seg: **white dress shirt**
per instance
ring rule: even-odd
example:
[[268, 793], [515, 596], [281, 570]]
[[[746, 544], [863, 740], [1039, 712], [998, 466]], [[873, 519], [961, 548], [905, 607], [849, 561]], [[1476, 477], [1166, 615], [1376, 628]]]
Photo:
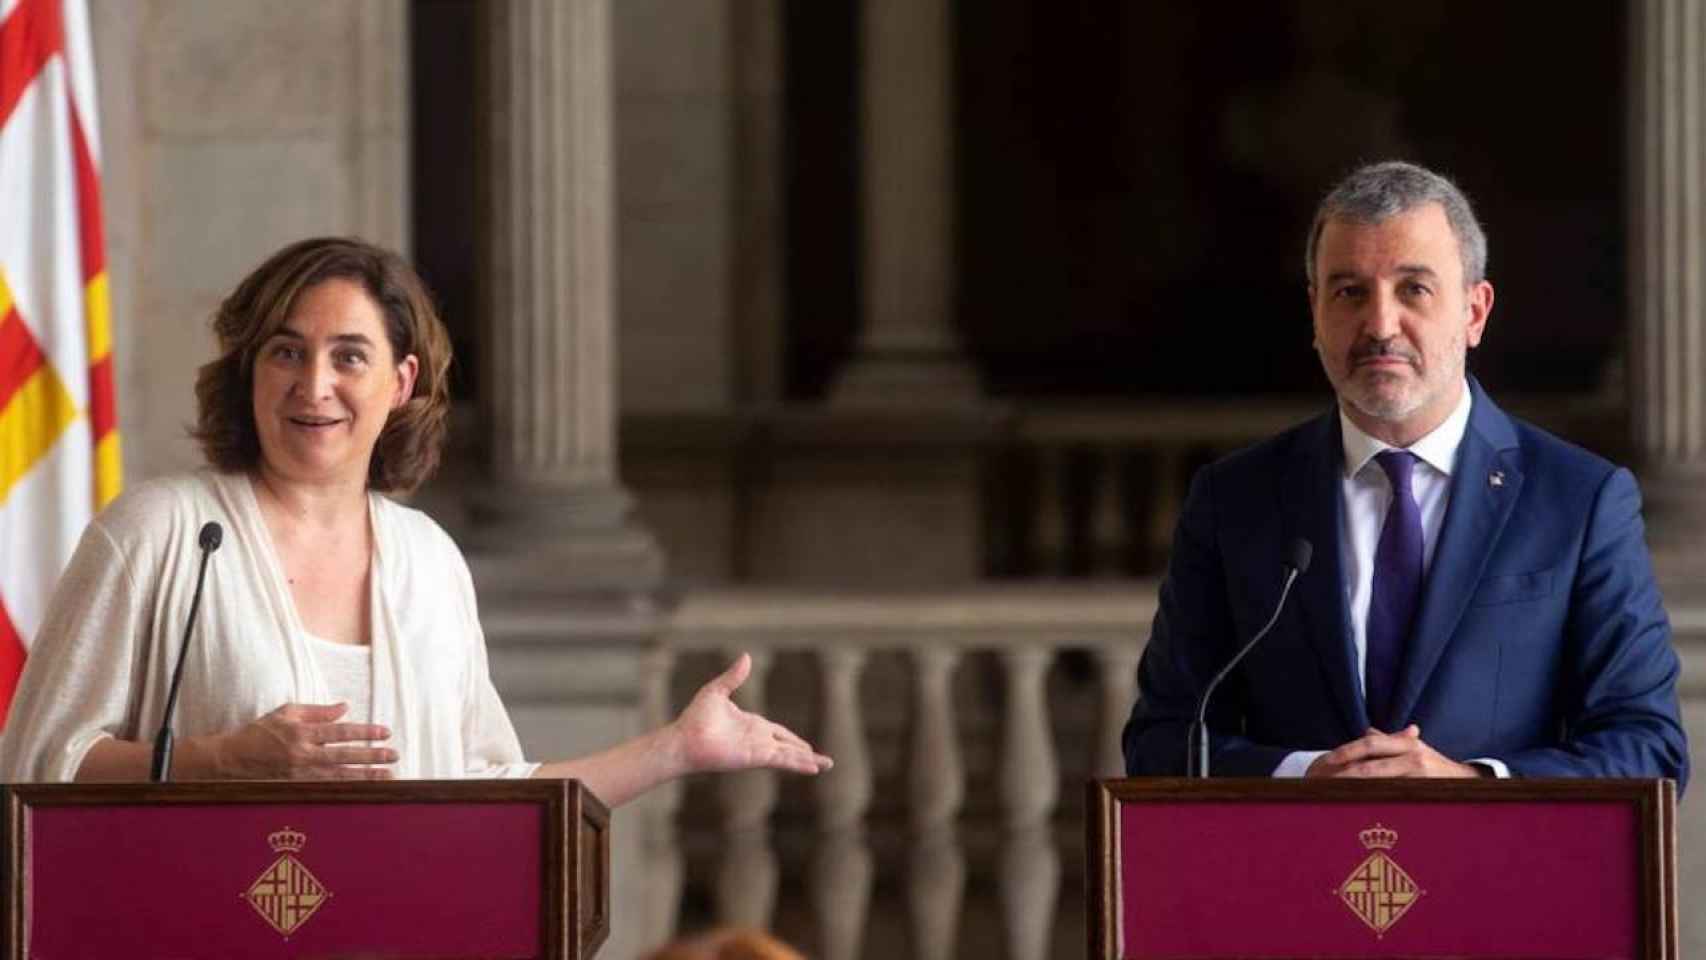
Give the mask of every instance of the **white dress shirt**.
[[[1366, 678], [1367, 622], [1371, 599], [1375, 552], [1393, 493], [1391, 482], [1374, 457], [1392, 447], [1358, 428], [1340, 408], [1343, 445], [1343, 472], [1341, 476], [1341, 562], [1354, 648], [1357, 685], [1362, 691]], [[1423, 579], [1425, 583], [1450, 498], [1450, 481], [1472, 406], [1472, 394], [1465, 383], [1456, 407], [1440, 425], [1405, 449], [1419, 460], [1412, 474], [1412, 490], [1420, 510], [1423, 538]], [[1326, 751], [1299, 751], [1289, 754], [1273, 772], [1276, 777], [1302, 776], [1312, 762]], [[1489, 765], [1499, 777], [1509, 776], [1503, 762], [1478, 757], [1475, 762]]]

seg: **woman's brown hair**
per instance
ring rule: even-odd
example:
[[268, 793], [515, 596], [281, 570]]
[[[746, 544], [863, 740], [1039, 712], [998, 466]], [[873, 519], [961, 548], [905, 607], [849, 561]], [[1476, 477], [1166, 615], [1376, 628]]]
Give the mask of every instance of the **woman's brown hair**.
[[805, 960], [802, 955], [784, 942], [761, 930], [742, 928], [720, 928], [695, 937], [676, 940], [647, 955], [646, 960]]
[[448, 377], [451, 353], [450, 340], [423, 282], [402, 257], [388, 250], [353, 238], [320, 237], [298, 241], [277, 252], [242, 280], [221, 305], [212, 322], [220, 355], [200, 368], [196, 381], [197, 423], [191, 431], [212, 467], [229, 472], [254, 470], [262, 455], [252, 407], [254, 361], [261, 346], [284, 326], [302, 294], [323, 281], [338, 279], [358, 284], [380, 309], [395, 363], [413, 353], [419, 366], [412, 394], [402, 406], [391, 411], [375, 445], [368, 469], [368, 487], [375, 491], [408, 493], [424, 482], [439, 465], [449, 408]]

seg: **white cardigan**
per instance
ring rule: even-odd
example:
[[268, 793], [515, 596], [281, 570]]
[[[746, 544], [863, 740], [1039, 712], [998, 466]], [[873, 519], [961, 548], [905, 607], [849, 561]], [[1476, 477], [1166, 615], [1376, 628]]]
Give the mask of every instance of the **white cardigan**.
[[[223, 546], [211, 558], [200, 610], [184, 671], [175, 726], [178, 737], [232, 731], [287, 702], [324, 703], [330, 699], [246, 475], [204, 471], [147, 482], [125, 493], [89, 525], [57, 588], [29, 653], [0, 743], [0, 782], [72, 781], [90, 746], [107, 736], [148, 743], [157, 732], [196, 582], [199, 528], [210, 519], [224, 526]], [[400, 758], [393, 770], [401, 778], [526, 777], [537, 767], [523, 761], [517, 737], [492, 683], [471, 580], [464, 558], [449, 537], [428, 516], [376, 494], [368, 495], [376, 548], [372, 566], [373, 722], [388, 726]]]

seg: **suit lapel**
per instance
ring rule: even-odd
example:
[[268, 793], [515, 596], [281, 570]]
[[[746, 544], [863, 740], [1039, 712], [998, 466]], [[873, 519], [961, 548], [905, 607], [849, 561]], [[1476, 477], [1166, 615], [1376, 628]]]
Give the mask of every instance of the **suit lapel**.
[[1288, 463], [1281, 491], [1287, 522], [1287, 543], [1296, 536], [1309, 540], [1313, 547], [1313, 563], [1294, 586], [1309, 637], [1344, 725], [1345, 741], [1367, 729], [1366, 711], [1356, 684], [1340, 550], [1340, 467], [1342, 444], [1337, 408], [1311, 424], [1301, 437], [1298, 452]]
[[1519, 496], [1523, 482], [1515, 434], [1508, 418], [1493, 404], [1473, 378], [1469, 380], [1473, 403], [1469, 426], [1464, 435], [1451, 478], [1449, 503], [1430, 566], [1416, 623], [1400, 671], [1393, 704], [1395, 717], [1409, 718], [1457, 626]]

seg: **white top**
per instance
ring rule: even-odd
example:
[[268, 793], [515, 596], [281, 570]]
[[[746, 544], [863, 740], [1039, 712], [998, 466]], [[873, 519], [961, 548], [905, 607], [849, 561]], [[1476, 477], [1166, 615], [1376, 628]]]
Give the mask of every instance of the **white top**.
[[[106, 736], [149, 742], [157, 731], [196, 581], [199, 528], [210, 519], [224, 526], [223, 544], [210, 559], [201, 608], [186, 660], [175, 727], [179, 737], [231, 731], [286, 703], [331, 703], [326, 675], [312, 653], [247, 475], [203, 471], [146, 482], [126, 492], [89, 525], [57, 587], [29, 654], [0, 744], [0, 781], [71, 781], [91, 745]], [[492, 684], [470, 576], [456, 545], [429, 517], [374, 493], [368, 497], [375, 548], [371, 577], [372, 719], [391, 728], [398, 778], [526, 777], [537, 767], [524, 761], [513, 728]]]
[[332, 703], [346, 703], [348, 707], [340, 722], [371, 723], [372, 658], [370, 646], [340, 643], [309, 633], [306, 637], [320, 669], [325, 678]]
[[[1389, 479], [1374, 458], [1392, 446], [1362, 431], [1340, 408], [1339, 415], [1342, 429], [1343, 471], [1341, 478], [1341, 562], [1353, 641], [1357, 687], [1364, 690], [1366, 675], [1367, 621], [1371, 600], [1374, 559], [1381, 530], [1394, 493]], [[1450, 481], [1472, 409], [1472, 392], [1465, 382], [1457, 405], [1441, 424], [1406, 449], [1419, 460], [1412, 473], [1412, 491], [1420, 511], [1423, 536], [1423, 583], [1426, 579], [1449, 502]], [[1274, 776], [1301, 776], [1323, 751], [1297, 751], [1288, 755], [1274, 771]], [[1477, 757], [1476, 762], [1489, 764], [1498, 776], [1508, 776], [1508, 770], [1501, 761]]]

